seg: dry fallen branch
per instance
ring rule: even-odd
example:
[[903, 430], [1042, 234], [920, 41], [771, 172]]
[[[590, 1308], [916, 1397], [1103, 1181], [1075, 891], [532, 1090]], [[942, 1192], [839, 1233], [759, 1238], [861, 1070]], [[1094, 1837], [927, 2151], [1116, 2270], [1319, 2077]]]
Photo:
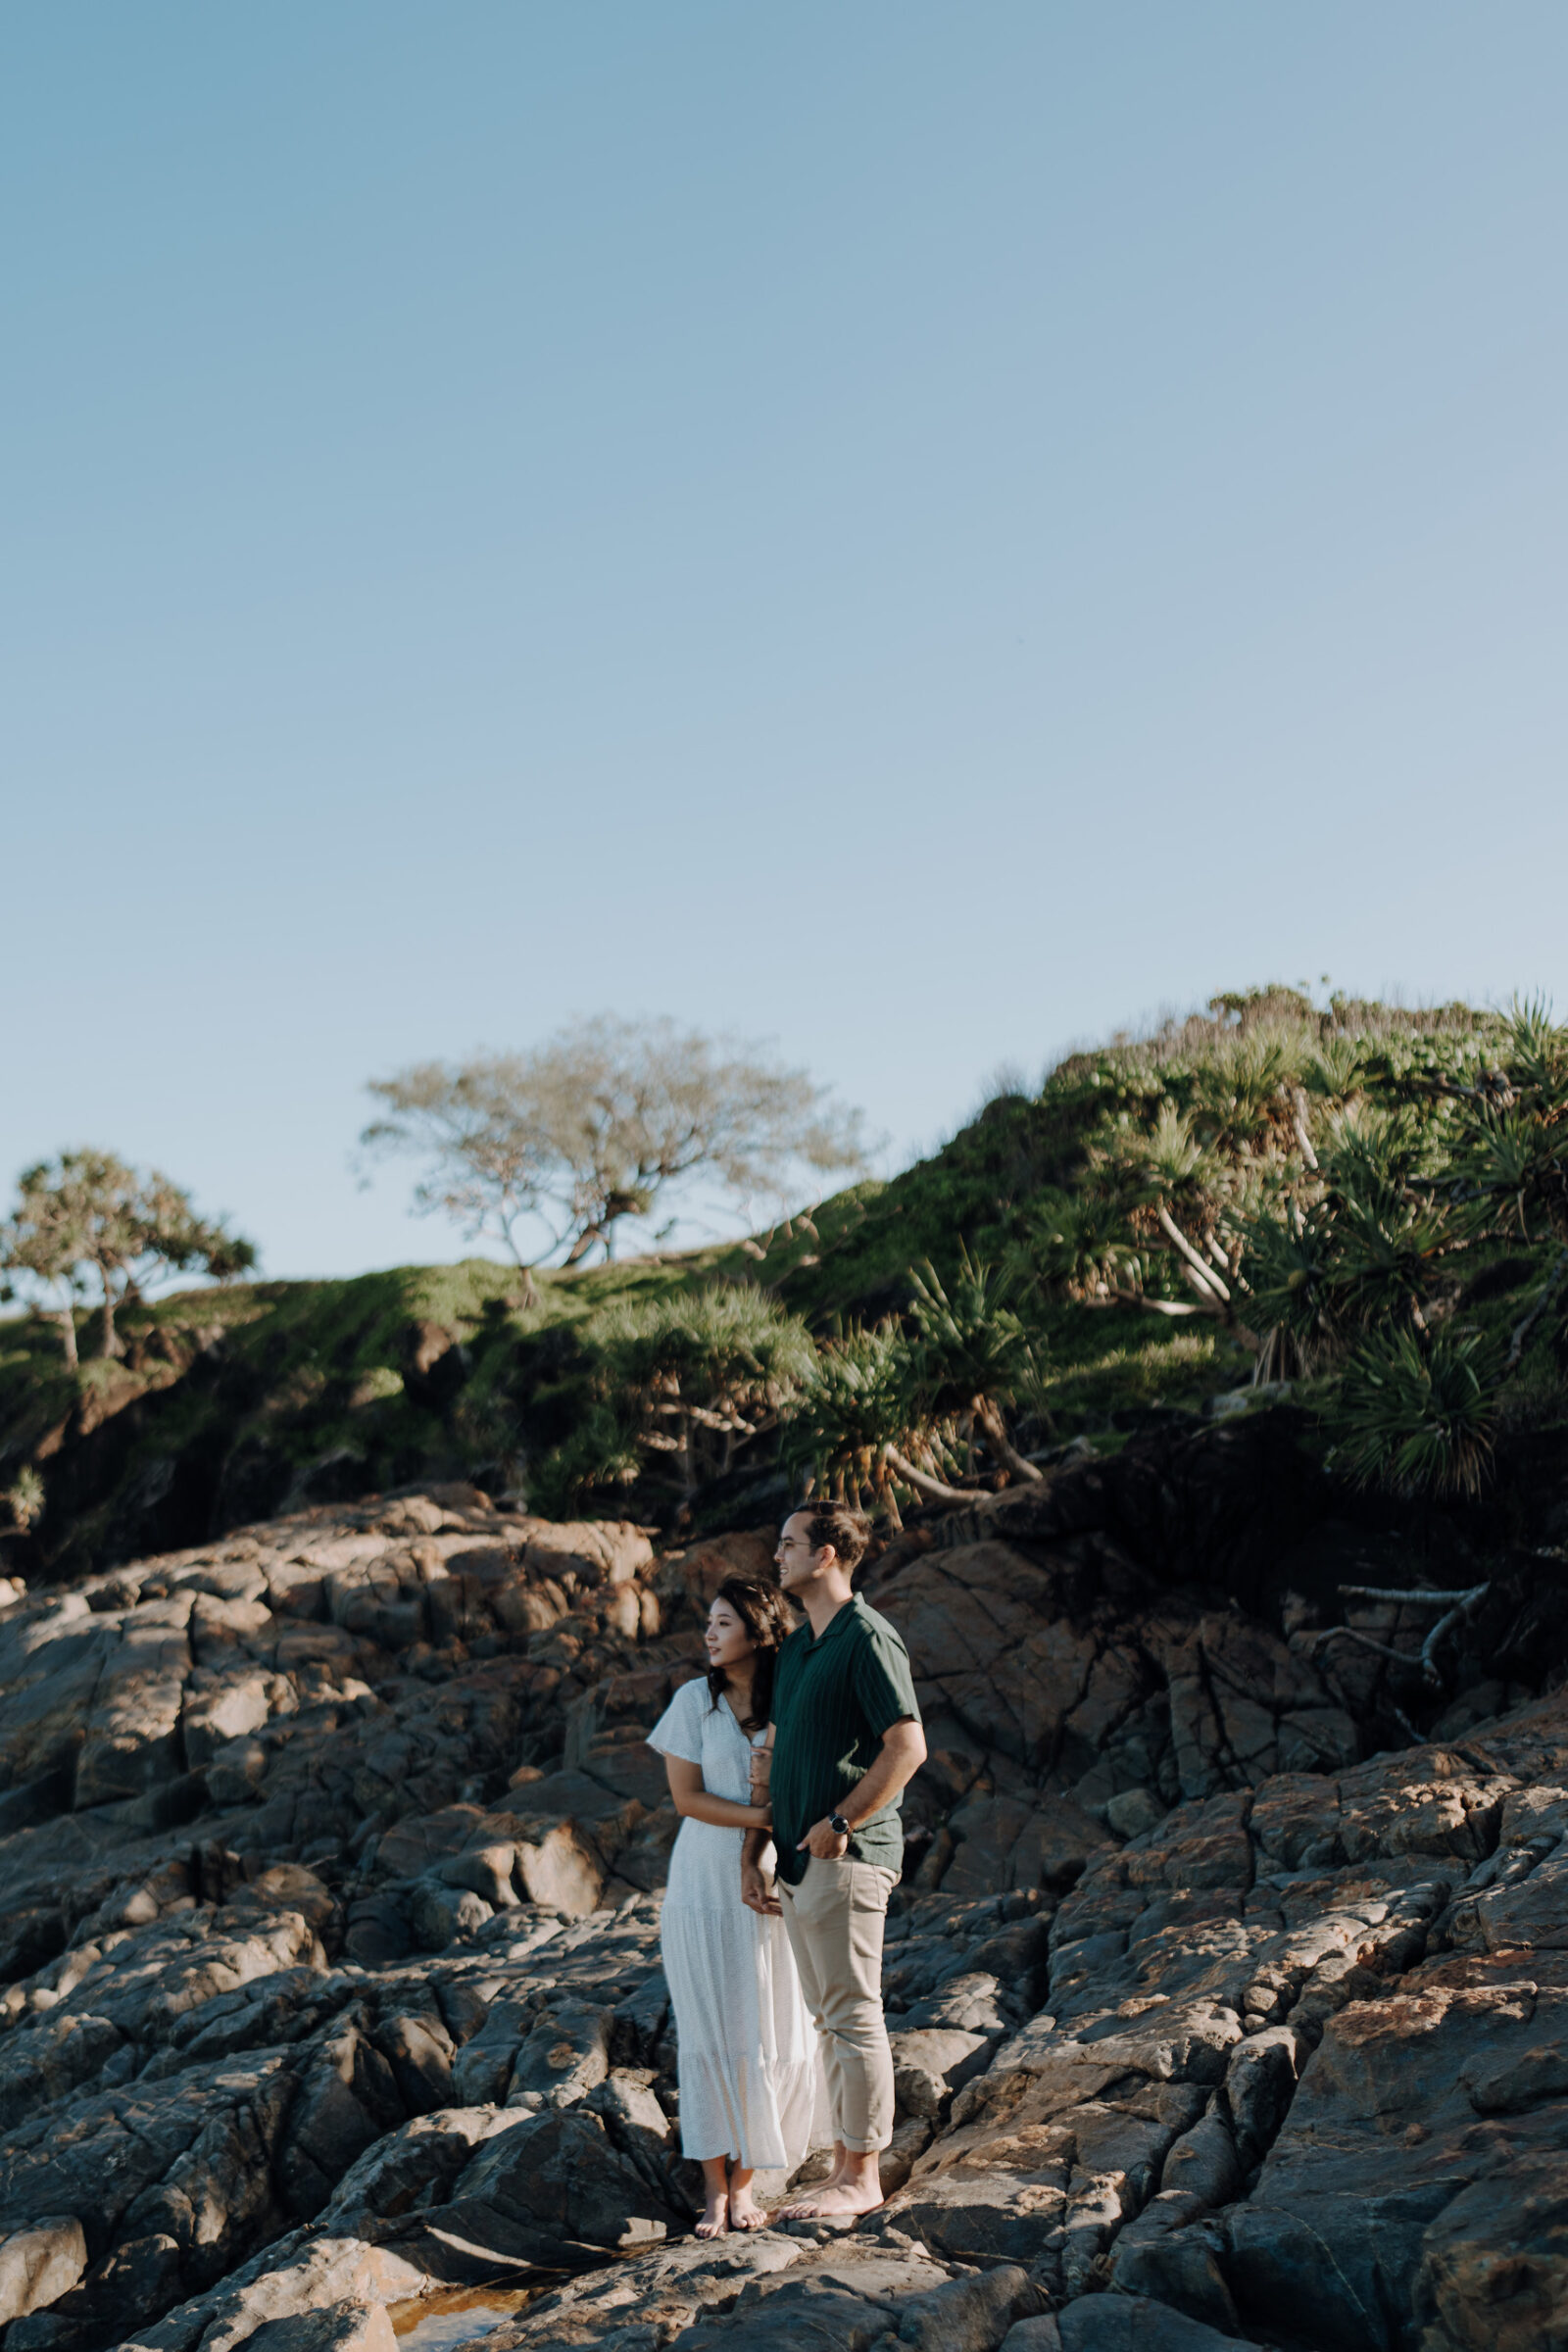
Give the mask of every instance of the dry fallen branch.
[[1446, 1612], [1429, 1632], [1418, 1653], [1398, 1650], [1350, 1626], [1329, 1627], [1309, 1636], [1304, 1645], [1309, 1652], [1337, 1636], [1351, 1640], [1371, 1651], [1405, 1666], [1419, 1666], [1429, 1686], [1442, 1690], [1442, 1677], [1436, 1663], [1436, 1650], [1444, 1637], [1474, 1610], [1491, 1590], [1490, 1580], [1459, 1593], [1436, 1591], [1409, 1591], [1343, 1585], [1339, 1589], [1343, 1596], [1405, 1605], [1442, 1607]]

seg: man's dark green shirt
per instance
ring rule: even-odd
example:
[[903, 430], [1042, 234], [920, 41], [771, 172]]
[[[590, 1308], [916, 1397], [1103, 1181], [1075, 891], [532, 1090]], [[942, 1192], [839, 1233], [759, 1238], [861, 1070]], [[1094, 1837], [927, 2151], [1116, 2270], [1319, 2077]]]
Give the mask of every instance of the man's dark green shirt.
[[[803, 1880], [808, 1856], [796, 1846], [813, 1825], [841, 1807], [875, 1760], [888, 1728], [901, 1718], [920, 1719], [907, 1653], [897, 1630], [858, 1594], [836, 1612], [818, 1639], [808, 1622], [795, 1630], [781, 1645], [775, 1669], [772, 1714], [776, 1729], [770, 1779], [778, 1876], [793, 1886]], [[902, 1795], [855, 1828], [848, 1850], [854, 1858], [900, 1871], [903, 1857]]]

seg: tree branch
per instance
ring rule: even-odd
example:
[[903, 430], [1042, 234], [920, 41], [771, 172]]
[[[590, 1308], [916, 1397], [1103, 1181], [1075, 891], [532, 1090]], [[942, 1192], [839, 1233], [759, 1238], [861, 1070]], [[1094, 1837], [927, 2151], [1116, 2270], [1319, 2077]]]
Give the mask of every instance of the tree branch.
[[1348, 1626], [1331, 1627], [1309, 1637], [1306, 1646], [1310, 1649], [1340, 1634], [1382, 1655], [1406, 1666], [1419, 1667], [1428, 1685], [1441, 1690], [1444, 1683], [1436, 1662], [1436, 1651], [1443, 1638], [1473, 1611], [1491, 1591], [1490, 1580], [1460, 1592], [1421, 1590], [1409, 1591], [1343, 1585], [1339, 1589], [1343, 1595], [1391, 1603], [1442, 1607], [1446, 1612], [1429, 1631], [1418, 1654], [1396, 1650]]
[[1156, 1202], [1155, 1212], [1162, 1229], [1193, 1271], [1204, 1293], [1215, 1295], [1228, 1305], [1230, 1298], [1229, 1290], [1176, 1224], [1163, 1202]]
[[974, 1494], [951, 1487], [919, 1470], [890, 1444], [882, 1448], [882, 1458], [901, 1480], [927, 1499], [971, 1504]]
[[1089, 1299], [1083, 1302], [1089, 1305], [1128, 1304], [1169, 1317], [1180, 1318], [1202, 1313], [1222, 1318], [1224, 1309], [1210, 1298], [1200, 1304], [1193, 1301], [1175, 1301], [1152, 1298], [1147, 1294], [1108, 1284], [1103, 1299]]
[[1028, 1482], [1041, 1482], [1041, 1471], [1011, 1445], [1001, 1410], [989, 1396], [979, 1396], [974, 1400], [974, 1414], [994, 1454], [1014, 1475]]

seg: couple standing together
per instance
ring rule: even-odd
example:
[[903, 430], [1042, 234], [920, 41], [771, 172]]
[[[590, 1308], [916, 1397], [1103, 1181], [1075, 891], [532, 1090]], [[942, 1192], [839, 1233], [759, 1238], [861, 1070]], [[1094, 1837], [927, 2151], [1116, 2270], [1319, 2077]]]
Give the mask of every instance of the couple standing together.
[[[902, 1791], [926, 1755], [907, 1654], [898, 1632], [852, 1591], [852, 1574], [867, 1546], [864, 1521], [841, 1505], [806, 1506], [786, 1519], [776, 1556], [779, 1586], [742, 1575], [724, 1581], [711, 1605], [706, 1637], [710, 1673], [679, 1690], [648, 1740], [663, 1757], [681, 1828], [672, 1854], [662, 1917], [662, 1954], [677, 2028], [683, 2153], [703, 2166], [707, 2207], [697, 2234], [710, 2237], [766, 2223], [750, 2187], [755, 2170], [795, 2170], [814, 2143], [823, 2086], [835, 2161], [830, 2179], [781, 2209], [784, 2219], [853, 2215], [880, 2205], [879, 2152], [893, 2136], [893, 2067], [882, 2010], [881, 1966], [885, 1913], [903, 1862]], [[785, 1596], [806, 1612], [794, 1628]]]

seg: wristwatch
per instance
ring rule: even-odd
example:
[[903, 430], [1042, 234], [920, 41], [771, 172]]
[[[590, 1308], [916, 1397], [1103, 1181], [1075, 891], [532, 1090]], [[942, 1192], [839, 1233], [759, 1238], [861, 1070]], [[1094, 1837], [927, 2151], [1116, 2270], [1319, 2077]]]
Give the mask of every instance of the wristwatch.
[[841, 1813], [835, 1812], [829, 1815], [829, 1825], [834, 1834], [847, 1837], [851, 1834], [851, 1825]]

